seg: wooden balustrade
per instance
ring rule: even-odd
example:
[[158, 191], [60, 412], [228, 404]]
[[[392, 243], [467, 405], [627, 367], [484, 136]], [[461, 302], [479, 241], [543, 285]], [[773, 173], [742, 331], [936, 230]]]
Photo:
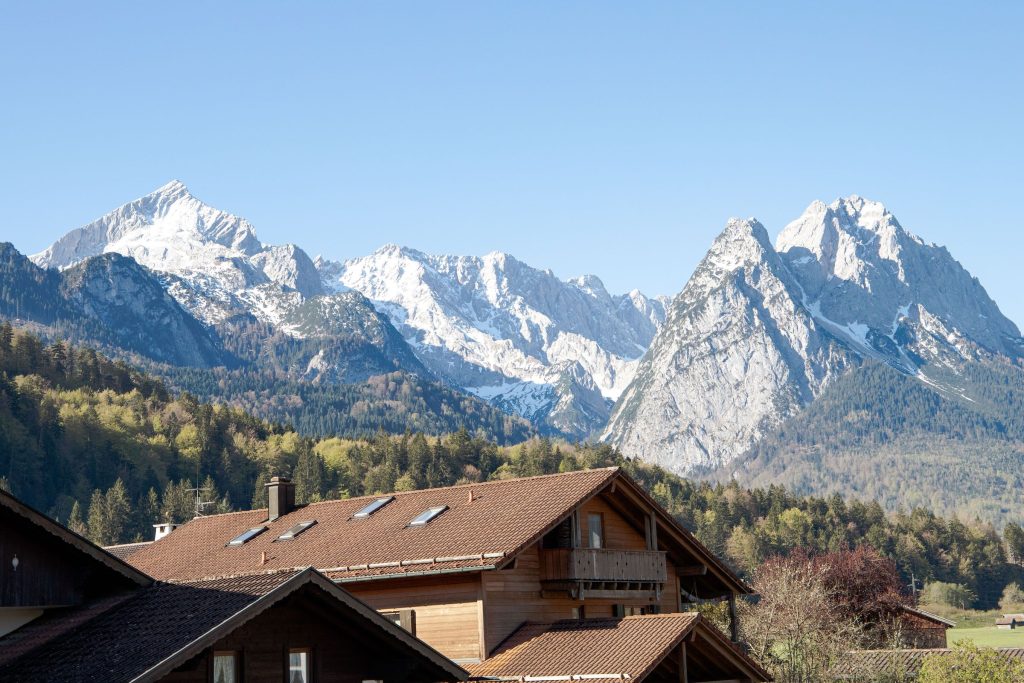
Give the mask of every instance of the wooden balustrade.
[[601, 549], [585, 548], [557, 548], [541, 550], [541, 580], [546, 581], [620, 582], [625, 583], [640, 582], [663, 583], [667, 580], [666, 553], [662, 551]]

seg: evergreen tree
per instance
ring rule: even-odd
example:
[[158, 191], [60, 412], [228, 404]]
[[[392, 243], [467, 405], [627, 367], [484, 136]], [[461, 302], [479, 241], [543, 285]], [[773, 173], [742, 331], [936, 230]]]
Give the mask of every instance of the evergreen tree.
[[126, 539], [126, 534], [131, 524], [131, 507], [123, 481], [119, 477], [104, 496], [107, 544], [123, 543]]
[[89, 537], [88, 529], [82, 518], [80, 503], [75, 499], [66, 523], [67, 528], [80, 536]]
[[91, 498], [88, 513], [88, 538], [98, 545], [108, 545], [110, 542], [110, 536], [106, 513], [107, 506], [105, 496], [99, 489], [95, 489]]

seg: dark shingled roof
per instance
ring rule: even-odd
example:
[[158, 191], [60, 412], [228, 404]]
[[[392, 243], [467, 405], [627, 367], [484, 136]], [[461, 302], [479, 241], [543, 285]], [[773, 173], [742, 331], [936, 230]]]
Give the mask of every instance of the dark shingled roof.
[[[161, 580], [186, 580], [312, 566], [337, 581], [364, 580], [401, 575], [492, 569], [503, 565], [570, 514], [575, 508], [614, 483], [655, 510], [666, 533], [658, 537], [710, 566], [704, 581], [715, 581], [719, 591], [750, 592], [750, 588], [660, 507], [633, 481], [615, 467], [391, 494], [395, 499], [366, 519], [353, 519], [354, 514], [380, 495], [323, 502], [302, 506], [270, 523], [265, 509], [200, 517], [187, 522], [162, 539], [136, 551], [127, 558], [133, 566]], [[428, 508], [446, 505], [448, 509], [423, 527], [409, 527], [408, 522]], [[291, 541], [275, 541], [286, 530], [304, 520], [317, 520], [317, 524]], [[229, 547], [227, 543], [247, 529], [266, 525], [268, 530], [242, 545]]]
[[698, 613], [675, 613], [608, 619], [565, 620], [551, 623], [526, 623], [511, 635], [490, 658], [481, 663], [467, 666], [472, 676], [515, 679], [531, 676], [536, 677], [613, 675], [639, 680], [651, 673], [693, 630], [698, 629], [702, 637], [716, 642], [719, 648], [733, 655], [747, 676], [754, 680], [769, 681], [770, 675], [712, 626], [705, 622]]
[[278, 572], [225, 579], [177, 583], [162, 583], [79, 610], [47, 614], [0, 640], [0, 652], [11, 646], [26, 655], [0, 664], [0, 680], [7, 682], [57, 680], [65, 682], [126, 681], [155, 679], [169, 672], [267, 608], [306, 585], [313, 584], [326, 594], [324, 599], [356, 617], [366, 619], [366, 628], [379, 627], [406, 647], [406, 656], [426, 657], [433, 666], [456, 680], [465, 680], [467, 673], [312, 569], [300, 571]]

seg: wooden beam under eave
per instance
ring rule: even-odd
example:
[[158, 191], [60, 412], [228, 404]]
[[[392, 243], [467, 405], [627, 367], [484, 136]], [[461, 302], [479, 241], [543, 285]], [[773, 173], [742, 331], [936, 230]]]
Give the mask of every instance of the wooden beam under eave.
[[680, 683], [689, 683], [687, 663], [687, 648], [685, 640], [680, 643], [679, 662], [679, 679]]
[[676, 566], [676, 572], [677, 576], [703, 576], [707, 574], [707, 564], [701, 564], [697, 565]]
[[731, 640], [735, 643], [739, 643], [738, 622], [736, 607], [736, 601], [735, 594], [730, 593], [728, 597], [728, 609], [730, 621], [730, 634]]
[[658, 550], [657, 517], [656, 511], [652, 509], [648, 515], [648, 526], [649, 530], [648, 547], [649, 550]]

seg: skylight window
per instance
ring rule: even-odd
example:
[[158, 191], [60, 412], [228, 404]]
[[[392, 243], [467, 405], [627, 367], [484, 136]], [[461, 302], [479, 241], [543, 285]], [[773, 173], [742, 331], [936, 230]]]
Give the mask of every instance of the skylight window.
[[317, 523], [317, 520], [306, 520], [298, 523], [279, 536], [277, 540], [284, 541], [293, 539]]
[[253, 538], [264, 532], [268, 527], [261, 526], [249, 529], [233, 539], [226, 545], [231, 546], [239, 546], [243, 545]]
[[353, 515], [353, 518], [358, 519], [367, 518], [389, 503], [394, 500], [394, 496], [388, 496], [386, 497], [378, 498], [361, 509]]
[[420, 526], [424, 526], [448, 509], [448, 506], [444, 506], [432, 507], [421, 513], [408, 524], [413, 527]]

